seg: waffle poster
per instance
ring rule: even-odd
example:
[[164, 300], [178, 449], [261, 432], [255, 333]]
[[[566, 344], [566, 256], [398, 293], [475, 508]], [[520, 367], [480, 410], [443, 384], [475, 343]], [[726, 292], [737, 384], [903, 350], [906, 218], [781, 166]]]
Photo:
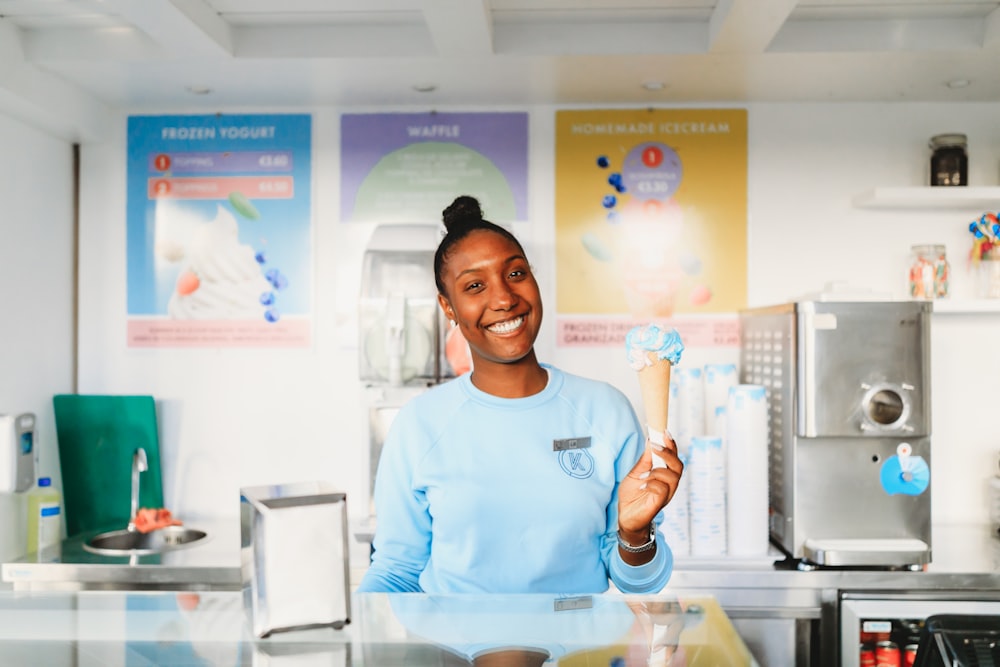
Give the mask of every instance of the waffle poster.
[[396, 222], [441, 222], [441, 212], [459, 195], [466, 194], [477, 196], [488, 219], [501, 223], [525, 221], [527, 217], [528, 116], [525, 112], [434, 113], [413, 113], [344, 114], [341, 118], [341, 220], [347, 222], [391, 223]]
[[747, 117], [745, 109], [564, 110], [556, 113], [556, 202], [557, 342], [561, 345], [620, 345], [628, 328], [639, 322], [662, 321], [677, 327], [687, 343], [702, 346], [730, 346], [738, 344], [738, 325], [735, 313], [747, 304]]
[[312, 275], [311, 200], [311, 117], [307, 115], [215, 115], [133, 116], [128, 119], [127, 284], [127, 339], [129, 347], [306, 347], [311, 345]]

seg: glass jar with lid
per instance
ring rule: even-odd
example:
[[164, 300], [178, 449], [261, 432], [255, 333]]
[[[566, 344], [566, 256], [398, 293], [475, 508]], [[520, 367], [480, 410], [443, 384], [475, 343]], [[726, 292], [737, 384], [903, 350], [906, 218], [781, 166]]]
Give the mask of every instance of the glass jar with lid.
[[948, 293], [950, 277], [950, 265], [947, 259], [945, 245], [941, 244], [919, 244], [911, 247], [911, 264], [909, 270], [909, 292], [912, 299], [933, 299], [947, 297]]
[[966, 134], [952, 133], [932, 136], [929, 145], [932, 152], [930, 160], [930, 185], [935, 186], [967, 186], [968, 174], [967, 139]]
[[984, 298], [995, 299], [1000, 297], [1000, 246], [993, 246], [982, 254], [978, 261], [979, 269], [979, 297]]

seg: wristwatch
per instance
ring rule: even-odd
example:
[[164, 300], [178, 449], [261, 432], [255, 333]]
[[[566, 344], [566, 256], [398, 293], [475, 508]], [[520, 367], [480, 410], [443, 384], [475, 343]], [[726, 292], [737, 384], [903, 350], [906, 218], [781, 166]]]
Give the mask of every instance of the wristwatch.
[[656, 542], [656, 526], [652, 522], [649, 527], [649, 538], [647, 542], [641, 545], [630, 545], [622, 536], [620, 529], [617, 534], [619, 547], [624, 551], [630, 553], [642, 553], [655, 548]]

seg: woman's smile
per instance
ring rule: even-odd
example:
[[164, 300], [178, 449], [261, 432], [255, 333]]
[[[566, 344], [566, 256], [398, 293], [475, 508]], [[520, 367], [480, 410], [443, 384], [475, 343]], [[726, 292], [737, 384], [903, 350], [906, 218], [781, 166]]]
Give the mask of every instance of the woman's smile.
[[485, 328], [493, 333], [502, 335], [512, 333], [521, 328], [525, 321], [523, 316], [518, 316], [516, 318], [493, 324]]

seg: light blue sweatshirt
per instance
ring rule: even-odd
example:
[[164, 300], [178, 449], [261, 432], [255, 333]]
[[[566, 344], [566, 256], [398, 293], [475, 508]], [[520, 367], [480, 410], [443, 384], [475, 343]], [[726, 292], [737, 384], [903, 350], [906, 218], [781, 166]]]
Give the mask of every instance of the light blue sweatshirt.
[[[658, 593], [666, 584], [672, 571], [673, 556], [658, 531], [656, 556], [646, 565], [631, 566], [623, 562], [617, 548], [617, 483], [627, 475], [641, 455], [645, 443], [642, 428], [626, 396], [607, 383], [574, 376], [544, 364], [550, 375], [547, 387], [538, 395], [515, 399], [499, 398], [476, 389], [468, 374], [432, 388], [407, 403], [396, 416], [385, 441], [377, 473], [374, 499], [377, 519], [372, 562], [359, 587], [359, 592], [494, 593], [588, 594], [607, 591], [609, 577], [621, 593]], [[576, 439], [576, 447], [555, 444]]]

